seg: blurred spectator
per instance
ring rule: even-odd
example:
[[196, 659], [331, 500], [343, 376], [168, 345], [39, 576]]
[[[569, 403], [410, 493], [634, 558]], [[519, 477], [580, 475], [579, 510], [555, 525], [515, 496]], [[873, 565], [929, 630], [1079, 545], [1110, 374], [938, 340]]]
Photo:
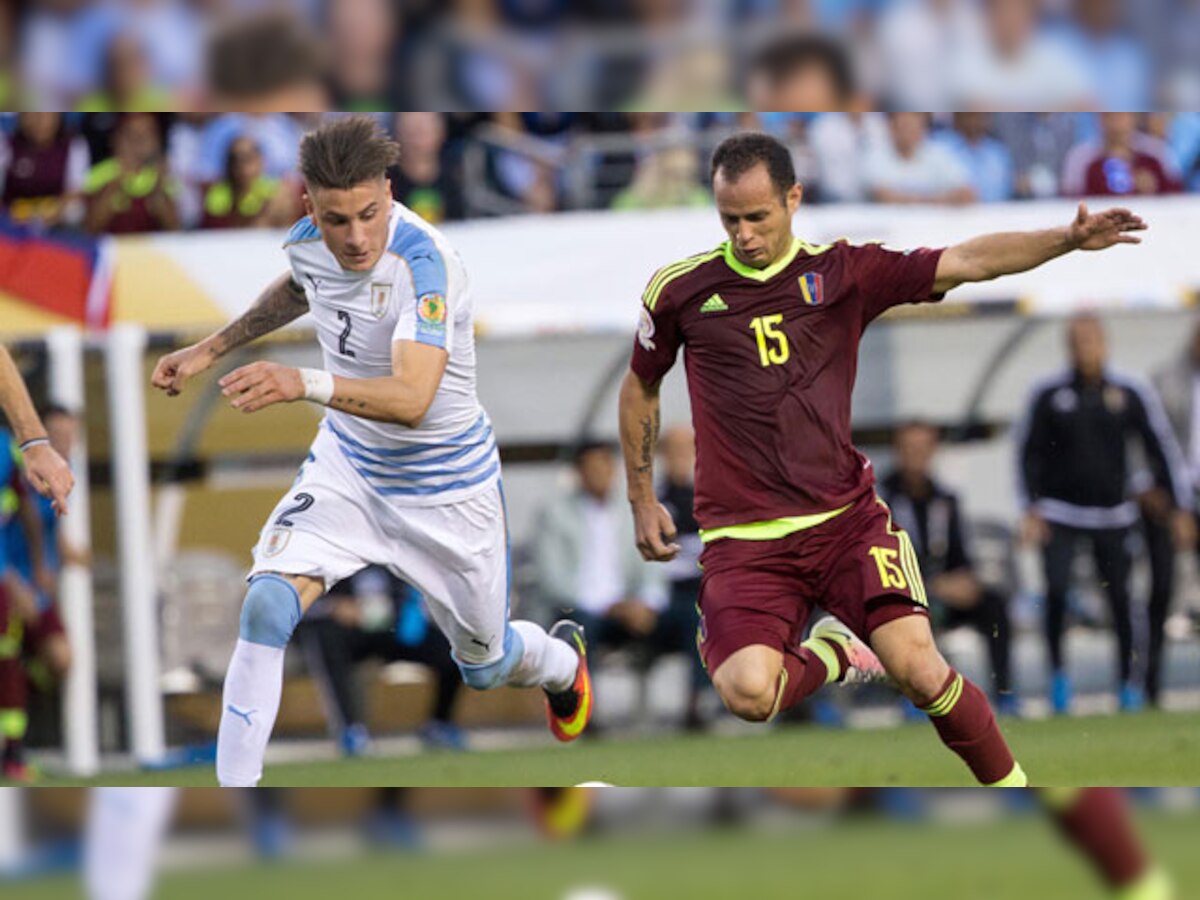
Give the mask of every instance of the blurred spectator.
[[1018, 497], [1025, 510], [1022, 538], [1042, 548], [1045, 583], [1045, 626], [1052, 670], [1051, 699], [1055, 713], [1067, 713], [1072, 703], [1072, 682], [1066, 668], [1063, 646], [1068, 598], [1078, 542], [1088, 542], [1109, 605], [1118, 642], [1119, 698], [1122, 711], [1138, 711], [1144, 702], [1143, 692], [1133, 679], [1133, 632], [1129, 582], [1131, 561], [1128, 537], [1138, 517], [1137, 505], [1129, 498], [1131, 444], [1141, 444], [1157, 485], [1166, 493], [1172, 530], [1181, 546], [1195, 541], [1190, 481], [1184, 468], [1182, 454], [1162, 410], [1161, 402], [1151, 386], [1109, 368], [1104, 326], [1094, 314], [1078, 314], [1070, 320], [1067, 331], [1070, 365], [1066, 372], [1041, 380], [1032, 392], [1025, 416], [1017, 430]]
[[761, 111], [807, 111], [816, 112], [866, 108], [868, 102], [859, 96], [853, 63], [846, 48], [836, 40], [811, 33], [802, 33], [775, 38], [763, 46], [752, 62], [747, 81], [747, 94], [751, 108]]
[[493, 176], [503, 192], [517, 200], [525, 212], [544, 213], [555, 211], [561, 207], [560, 191], [555, 164], [565, 157], [571, 132], [577, 121], [577, 113], [533, 113], [501, 112], [494, 115], [494, 123], [510, 137], [512, 149], [499, 150], [493, 158]]
[[121, 117], [113, 136], [114, 155], [92, 167], [86, 181], [87, 206], [86, 229], [93, 234], [117, 234], [178, 229], [181, 223], [176, 201], [181, 187], [168, 169], [158, 123], [150, 114], [133, 113]]
[[1200, 191], [1200, 112], [1181, 112], [1172, 116], [1168, 131], [1168, 142], [1181, 168], [1183, 180], [1186, 188], [1194, 192]]
[[952, 108], [952, 87], [946, 63], [956, 48], [978, 46], [982, 41], [983, 22], [974, 0], [906, 0], [888, 4], [879, 17], [878, 42], [885, 81], [875, 86], [885, 102], [881, 108], [908, 110], [946, 110]]
[[256, 145], [262, 154], [264, 174], [273, 178], [295, 177], [299, 145], [303, 132], [296, 120], [287, 113], [227, 113], [218, 116], [206, 125], [202, 136], [197, 172], [203, 182], [215, 182], [223, 177], [227, 163], [229, 147], [237, 137], [249, 137]]
[[15, 30], [15, 11], [12, 4], [5, 4], [0, 10], [0, 107], [17, 107], [15, 86], [13, 81], [12, 60], [13, 37]]
[[614, 197], [611, 208], [619, 210], [655, 209], [677, 207], [705, 207], [711, 202], [710, 194], [700, 183], [700, 165], [695, 150], [690, 146], [668, 146], [643, 156], [637, 164], [632, 184]]
[[880, 480], [880, 495], [890, 507], [895, 523], [911, 536], [928, 592], [935, 626], [943, 629], [970, 625], [987, 640], [992, 671], [992, 695], [1001, 711], [1016, 712], [1016, 698], [1011, 692], [1010, 667], [1011, 628], [1008, 611], [1009, 598], [999, 591], [986, 589], [977, 576], [969, 548], [967, 529], [958, 495], [933, 477], [934, 461], [940, 445], [937, 428], [925, 422], [909, 422], [896, 429], [893, 445], [895, 469]]
[[1064, 55], [1080, 59], [1086, 68], [1100, 108], [1110, 110], [1146, 110], [1153, 107], [1152, 66], [1147, 51], [1124, 25], [1122, 3], [1118, 0], [1073, 0], [1071, 7], [1073, 14], [1054, 30], [1053, 37], [1062, 46]]
[[960, 42], [949, 46], [948, 70], [953, 86], [951, 101], [956, 108], [1001, 111], [1030, 110], [1074, 110], [1090, 108], [1095, 102], [1096, 92], [1081, 61], [1067, 53], [1039, 27], [1040, 0], [983, 0], [985, 28], [982, 40]]
[[169, 169], [182, 185], [177, 204], [183, 228], [194, 228], [199, 225], [203, 210], [203, 191], [204, 185], [199, 172], [200, 151], [203, 129], [213, 115], [205, 113], [188, 112], [175, 114], [168, 132], [167, 155]]
[[1012, 154], [1015, 171], [1015, 193], [1020, 198], [1047, 198], [1060, 196], [1060, 179], [1067, 156], [1076, 142], [1077, 129], [1074, 115], [1059, 113], [1025, 112], [1021, 113], [999, 113], [993, 115], [994, 127], [1001, 140]]
[[929, 117], [926, 113], [892, 113], [889, 118], [889, 141], [871, 147], [864, 165], [864, 179], [873, 200], [888, 203], [969, 203], [976, 199], [968, 170], [950, 150], [928, 137]]
[[[1150, 20], [1155, 61], [1160, 64], [1155, 107], [1179, 110], [1194, 110], [1200, 106], [1200, 0], [1163, 0], [1171, 4], [1168, 12]], [[1138, 15], [1137, 21], [1144, 24], [1148, 18]]]
[[228, 148], [225, 178], [208, 186], [204, 193], [203, 212], [200, 227], [209, 229], [259, 227], [283, 228], [295, 221], [300, 209], [294, 189], [287, 183], [264, 174], [262, 155], [257, 145], [251, 138], [243, 136], [234, 139]]
[[818, 116], [809, 128], [810, 144], [816, 159], [820, 200], [826, 202], [862, 202], [870, 199], [867, 181], [866, 162], [872, 155], [875, 147], [886, 147], [891, 141], [887, 116], [881, 113], [869, 112], [828, 113]]
[[97, 11], [88, 0], [41, 0], [26, 7], [26, 13], [19, 25], [19, 80], [33, 105], [48, 108], [70, 108], [78, 97], [96, 86], [96, 72], [87, 70], [86, 59], [95, 55], [84, 53], [85, 47], [89, 46]]
[[664, 634], [677, 642], [675, 649], [687, 655], [691, 664], [688, 699], [684, 722], [685, 728], [694, 729], [703, 725], [699, 705], [700, 697], [710, 683], [696, 645], [700, 623], [698, 609], [701, 582], [700, 555], [703, 548], [699, 525], [694, 516], [694, 494], [695, 446], [694, 433], [689, 426], [678, 425], [666, 429], [662, 436], [659, 449], [663, 462], [663, 480], [659, 493], [660, 500], [670, 513], [677, 529], [677, 542], [681, 548], [678, 556], [666, 566], [669, 595], [668, 605], [662, 615], [660, 629]]
[[401, 148], [400, 164], [389, 173], [394, 198], [432, 224], [464, 218], [465, 206], [460, 175], [447, 163], [446, 126], [442, 114], [434, 112], [398, 112], [394, 118], [394, 132]]
[[947, 146], [968, 170], [972, 187], [977, 198], [984, 202], [997, 202], [1012, 199], [1014, 178], [1012, 157], [1005, 145], [991, 134], [992, 114], [984, 112], [959, 112], [954, 114], [954, 129], [936, 136], [935, 140]]
[[90, 164], [87, 142], [69, 132], [61, 112], [28, 112], [19, 114], [15, 133], [0, 137], [0, 181], [3, 185], [2, 204], [10, 219], [22, 222], [35, 222], [48, 227], [81, 224], [83, 215], [82, 192]]
[[360, 693], [355, 684], [355, 670], [368, 659], [389, 663], [402, 661], [417, 662], [429, 668], [434, 678], [434, 700], [430, 717], [420, 730], [421, 739], [432, 748], [465, 749], [465, 736], [452, 720], [453, 706], [462, 686], [461, 675], [453, 659], [449, 643], [438, 629], [430, 625], [421, 595], [385, 570], [372, 567], [334, 586], [302, 623], [298, 633], [310, 673], [318, 680], [331, 729], [346, 755], [362, 755], [369, 741]]
[[675, 41], [658, 44], [644, 87], [628, 106], [635, 109], [692, 111], [709, 110], [733, 110], [741, 108], [744, 103], [735, 97], [735, 83], [731, 52], [727, 49], [706, 40], [684, 39], [678, 37]]
[[[1159, 488], [1152, 488], [1141, 496], [1142, 517], [1152, 575], [1149, 609], [1150, 636], [1146, 665], [1146, 691], [1148, 700], [1157, 707], [1161, 694], [1161, 674], [1166, 623], [1175, 589], [1175, 552], [1177, 548], [1171, 529], [1171, 501]], [[1161, 397], [1165, 412], [1177, 441], [1184, 454], [1193, 497], [1200, 497], [1200, 324], [1196, 324], [1184, 351], [1154, 373], [1153, 382]]]
[[[137, 47], [149, 81], [166, 96], [195, 94], [200, 74], [200, 39], [204, 25], [190, 3], [179, 0], [121, 0], [121, 2], [93, 3], [79, 15], [74, 25], [73, 64], [85, 82], [77, 97], [106, 82], [115, 45], [124, 41]], [[170, 105], [132, 106], [119, 104], [103, 108], [130, 110], [135, 109], [167, 110]]]
[[154, 83], [148, 56], [140, 40], [128, 34], [116, 34], [107, 46], [99, 90], [83, 97], [77, 104], [77, 109], [83, 112], [144, 111], [168, 111], [176, 104], [170, 94]]
[[1178, 193], [1182, 188], [1179, 171], [1166, 142], [1138, 130], [1139, 113], [1130, 112], [1100, 113], [1101, 138], [1096, 141], [1085, 142], [1072, 150], [1066, 160], [1062, 182], [1062, 193], [1067, 196], [1138, 195]]
[[[330, 109], [331, 104], [325, 82], [328, 70], [325, 46], [302, 19], [285, 8], [229, 18], [213, 31], [205, 49], [206, 92], [211, 110], [236, 109], [248, 114], [290, 110], [296, 113]], [[209, 163], [222, 158], [222, 150], [214, 148], [210, 151]], [[208, 177], [217, 177], [210, 169]]]
[[591, 644], [602, 649], [634, 644], [651, 655], [678, 646], [664, 631], [660, 615], [666, 607], [658, 572], [637, 552], [631, 521], [617, 487], [615, 451], [609, 444], [583, 445], [575, 454], [576, 486], [551, 499], [541, 512], [532, 550], [542, 602], [553, 618], [567, 614], [585, 627]]
[[334, 103], [337, 109], [358, 111], [385, 110], [391, 106], [392, 84], [396, 81], [392, 69], [394, 48], [399, 38], [400, 7], [389, 0], [330, 0], [326, 15], [332, 67], [331, 71]]

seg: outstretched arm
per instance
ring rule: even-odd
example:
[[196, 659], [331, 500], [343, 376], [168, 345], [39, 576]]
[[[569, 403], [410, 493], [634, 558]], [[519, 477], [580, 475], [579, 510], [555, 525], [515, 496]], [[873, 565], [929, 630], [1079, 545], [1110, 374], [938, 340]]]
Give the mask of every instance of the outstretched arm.
[[216, 360], [237, 348], [287, 325], [308, 311], [308, 302], [303, 287], [287, 272], [278, 278], [267, 287], [246, 313], [203, 341], [165, 356], [159, 360], [152, 378], [152, 385], [166, 391], [171, 397], [179, 394], [187, 380], [209, 368]]
[[249, 414], [280, 402], [292, 402], [305, 399], [367, 419], [417, 427], [430, 408], [442, 379], [448, 360], [447, 350], [416, 341], [396, 341], [393, 345], [393, 376], [359, 379], [339, 376], [320, 370], [294, 368], [270, 361], [255, 362], [229, 373], [220, 382], [224, 395], [231, 398], [233, 407]]
[[628, 494], [634, 516], [637, 545], [643, 557], [651, 561], [669, 561], [679, 553], [676, 528], [668, 511], [659, 503], [654, 489], [653, 468], [661, 421], [660, 412], [659, 384], [648, 384], [630, 370], [622, 385], [619, 403], [620, 430], [628, 483]]
[[1149, 225], [1125, 208], [1113, 208], [1091, 215], [1084, 203], [1080, 203], [1075, 220], [1068, 226], [1040, 231], [1001, 233], [982, 236], [948, 248], [940, 258], [935, 276], [934, 293], [944, 293], [963, 283], [985, 281], [1006, 275], [1027, 271], [1075, 250], [1102, 250], [1120, 244], [1138, 244], [1142, 240], [1131, 232], [1145, 231]]
[[[58, 514], [65, 514], [67, 507], [67, 497], [74, 485], [74, 478], [67, 464], [50, 445], [46, 431], [36, 411], [24, 382], [6, 347], [0, 346], [0, 403], [24, 456], [26, 477], [38, 492], [52, 499], [54, 508]], [[9, 452], [5, 446], [0, 452]]]

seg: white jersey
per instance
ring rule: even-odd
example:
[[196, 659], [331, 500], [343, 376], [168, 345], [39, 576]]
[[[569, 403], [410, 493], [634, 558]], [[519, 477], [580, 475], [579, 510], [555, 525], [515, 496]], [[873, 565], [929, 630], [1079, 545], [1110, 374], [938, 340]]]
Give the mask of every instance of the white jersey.
[[446, 349], [449, 356], [446, 369], [428, 413], [417, 428], [365, 419], [329, 408], [321, 425], [332, 432], [350, 463], [374, 490], [398, 505], [427, 506], [456, 502], [486, 490], [499, 480], [500, 461], [491, 424], [477, 397], [473, 310], [464, 265], [442, 234], [404, 206], [393, 201], [389, 222], [388, 249], [373, 269], [365, 272], [344, 271], [322, 240], [315, 224], [306, 217], [292, 227], [285, 245], [295, 280], [304, 287], [324, 355], [325, 369], [335, 375], [360, 379], [392, 376], [392, 349], [395, 341], [414, 341]]

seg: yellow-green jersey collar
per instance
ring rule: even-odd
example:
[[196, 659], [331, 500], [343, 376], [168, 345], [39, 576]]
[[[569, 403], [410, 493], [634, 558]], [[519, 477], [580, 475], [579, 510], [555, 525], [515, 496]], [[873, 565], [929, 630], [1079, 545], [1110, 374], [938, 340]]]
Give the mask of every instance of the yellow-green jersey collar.
[[824, 252], [832, 245], [812, 245], [797, 237], [793, 237], [792, 245], [780, 259], [764, 269], [757, 269], [742, 262], [735, 255], [731, 241], [727, 241], [721, 246], [724, 260], [731, 269], [742, 276], [761, 282], [769, 280], [790, 265], [801, 251], [813, 256]]

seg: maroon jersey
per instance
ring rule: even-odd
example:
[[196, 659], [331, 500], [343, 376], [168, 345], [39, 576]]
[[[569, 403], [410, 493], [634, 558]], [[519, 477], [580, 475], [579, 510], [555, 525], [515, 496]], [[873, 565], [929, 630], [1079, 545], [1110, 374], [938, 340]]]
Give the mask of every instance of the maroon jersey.
[[702, 528], [707, 529], [834, 511], [870, 489], [875, 479], [868, 460], [854, 448], [851, 438], [851, 403], [860, 337], [868, 323], [893, 305], [941, 299], [932, 294], [936, 267], [942, 251], [926, 249], [898, 252], [875, 245], [854, 246], [844, 242], [816, 247], [796, 239], [789, 254], [766, 270], [755, 270], [736, 261], [729, 244], [658, 271], [643, 296], [642, 320], [632, 359], [632, 369], [645, 383], [658, 383], [672, 366], [681, 346], [686, 348], [685, 361], [696, 436], [696, 516]]

